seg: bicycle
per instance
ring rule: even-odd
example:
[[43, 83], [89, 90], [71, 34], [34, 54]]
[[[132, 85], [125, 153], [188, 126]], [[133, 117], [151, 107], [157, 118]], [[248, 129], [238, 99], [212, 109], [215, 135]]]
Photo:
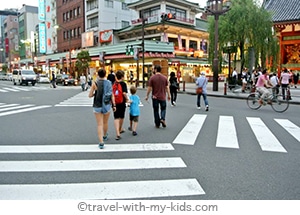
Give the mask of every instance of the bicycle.
[[261, 98], [261, 93], [259, 93], [256, 89], [255, 92], [249, 94], [249, 95], [247, 98], [247, 104], [250, 109], [257, 110], [262, 106], [267, 104], [271, 105], [272, 109], [277, 112], [281, 113], [287, 110], [289, 106], [290, 95], [290, 91], [289, 87], [285, 89], [283, 89], [285, 92], [285, 96], [282, 95], [282, 90], [279, 90], [280, 93], [276, 94], [273, 90], [273, 93], [272, 91], [269, 97], [263, 100], [263, 103], [258, 102]]

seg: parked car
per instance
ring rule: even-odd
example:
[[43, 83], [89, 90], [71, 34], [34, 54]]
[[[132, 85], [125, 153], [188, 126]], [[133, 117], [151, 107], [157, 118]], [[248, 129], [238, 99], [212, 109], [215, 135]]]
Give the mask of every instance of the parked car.
[[39, 77], [39, 78], [38, 82], [41, 83], [50, 83], [49, 77], [45, 74], [41, 74]]
[[77, 86], [78, 82], [78, 80], [74, 79], [71, 75], [65, 74], [57, 74], [56, 77], [56, 83], [59, 84], [66, 86], [70, 85]]
[[32, 70], [20, 69], [22, 70], [16, 69], [14, 70], [13, 71], [13, 76], [12, 74], [13, 83], [15, 86], [18, 82], [20, 85], [24, 84], [29, 85], [27, 84], [31, 83], [33, 87], [36, 83], [37, 79], [36, 73]]

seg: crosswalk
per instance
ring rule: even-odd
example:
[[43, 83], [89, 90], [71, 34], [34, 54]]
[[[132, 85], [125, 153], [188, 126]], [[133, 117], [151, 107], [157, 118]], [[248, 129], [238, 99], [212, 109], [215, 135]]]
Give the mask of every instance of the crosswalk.
[[[1, 85], [0, 88], [0, 93], [4, 93], [15, 92], [15, 93], [19, 92], [23, 92], [40, 91], [52, 90], [54, 89], [49, 87], [51, 86], [46, 84], [45, 85], [33, 86], [22, 86], [14, 85], [10, 86], [8, 85]], [[54, 90], [67, 89], [79, 89], [79, 87], [69, 86], [62, 86], [64, 87], [59, 87]]]
[[[0, 184], [0, 199], [13, 200], [48, 200], [71, 199], [133, 199], [144, 198], [151, 199], [155, 198], [187, 196], [198, 196], [205, 195], [206, 191], [197, 179], [192, 176], [184, 177], [177, 176], [170, 178], [163, 174], [157, 174], [155, 179], [147, 178], [140, 179], [135, 176], [135, 171], [150, 171], [185, 170], [188, 166], [182, 157], [174, 155], [174, 146], [179, 144], [192, 146], [202, 143], [198, 140], [201, 135], [201, 130], [205, 128], [209, 116], [205, 114], [194, 114], [173, 141], [164, 143], [138, 143], [106, 144], [104, 150], [99, 150], [96, 144], [68, 145], [0, 145], [0, 154], [13, 155], [22, 155], [23, 159], [27, 155], [31, 159], [9, 160], [0, 161], [0, 173], [19, 174], [37, 174], [50, 173], [61, 174], [68, 179], [68, 174], [74, 172], [93, 172], [103, 176], [114, 171], [124, 171], [132, 173], [130, 178], [124, 181], [117, 178], [104, 182], [101, 177], [92, 182], [84, 182], [79, 179], [68, 183], [64, 181], [55, 183], [43, 182], [42, 178], [36, 183]], [[288, 149], [277, 139], [280, 134], [272, 132], [265, 121], [258, 117], [246, 117], [242, 119], [249, 125], [250, 131], [256, 139], [256, 142], [264, 152], [288, 153]], [[239, 149], [241, 138], [239, 134], [240, 129], [236, 125], [234, 116], [220, 115], [216, 123], [216, 131], [215, 144], [216, 148]], [[287, 119], [274, 118], [275, 123], [300, 143], [300, 126]], [[84, 159], [75, 159], [71, 157], [83, 154]], [[126, 152], [126, 157], [119, 157], [118, 152]], [[154, 152], [164, 152], [164, 156], [156, 156]], [[143, 156], [139, 157], [136, 152], [142, 152]], [[69, 159], [62, 160], [60, 154]], [[9, 105], [4, 108], [14, 107]], [[95, 153], [100, 153], [96, 157]]]
[[[77, 199], [126, 199], [147, 198], [201, 195], [205, 194], [203, 189], [195, 178], [181, 178], [175, 179], [140, 180], [122, 181], [114, 180], [111, 182], [74, 183], [36, 184], [6, 184], [0, 185], [0, 199], [13, 200], [28, 200]], [[129, 171], [159, 169], [178, 169], [187, 167], [184, 161], [179, 157], [154, 157], [146, 158], [100, 159], [68, 160], [54, 160], [0, 161], [0, 173], [17, 173], [52, 172], [66, 174], [72, 171], [96, 171], [100, 172], [111, 171], [124, 170]], [[77, 153], [97, 153], [126, 152], [142, 152], [165, 151], [165, 152], [174, 151], [174, 147], [169, 143], [146, 143], [142, 144], [113, 144], [109, 145], [103, 150], [99, 150], [97, 145], [57, 145], [39, 146], [33, 145], [19, 146], [0, 146], [0, 154], [20, 153], [33, 155], [37, 154], [60, 153], [68, 154]]]
[[[88, 97], [89, 91], [84, 91], [71, 97], [61, 102], [60, 103], [55, 105], [55, 107], [92, 107], [93, 103], [93, 98], [90, 98]], [[139, 106], [143, 106], [143, 105], [142, 101]], [[128, 93], [128, 96], [130, 96], [130, 93]]]
[[[263, 121], [260, 117], [246, 117], [246, 121], [247, 121], [252, 131], [256, 138], [259, 145], [263, 151], [271, 152], [286, 153], [288, 152], [280, 142], [276, 136], [280, 135], [279, 133], [273, 134], [272, 132]], [[221, 148], [226, 148], [239, 149], [239, 138], [233, 116], [219, 116], [218, 123], [218, 127], [216, 141], [216, 147]], [[186, 125], [176, 137], [173, 143], [176, 144], [194, 145], [201, 129], [204, 126], [207, 115], [203, 114], [194, 114]], [[287, 119], [274, 119], [280, 126], [290, 134], [300, 143], [300, 127], [296, 125]]]
[[51, 105], [37, 105], [39, 106], [32, 104], [28, 104], [24, 105], [18, 104], [12, 104], [0, 103], [0, 117], [15, 114], [31, 111], [47, 108], [51, 107]]

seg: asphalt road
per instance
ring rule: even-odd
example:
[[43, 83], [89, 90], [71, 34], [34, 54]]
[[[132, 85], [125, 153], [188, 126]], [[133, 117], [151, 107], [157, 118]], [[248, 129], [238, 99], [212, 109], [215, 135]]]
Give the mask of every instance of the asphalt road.
[[[268, 105], [255, 112], [247, 107], [245, 100], [209, 97], [210, 111], [196, 110], [196, 96], [179, 93], [176, 107], [167, 106], [167, 127], [156, 129], [154, 125], [151, 103], [144, 102], [145, 90], [139, 89], [138, 94], [142, 101], [140, 121], [138, 127], [138, 135], [134, 136], [127, 130], [118, 142], [114, 138], [113, 118], [111, 114], [109, 125], [109, 137], [104, 150], [97, 149], [96, 123], [90, 106], [91, 100], [87, 98], [87, 92], [82, 92], [79, 87], [60, 87], [52, 89], [46, 85], [37, 85], [35, 89], [30, 86], [16, 86], [26, 90], [0, 92], [0, 199], [175, 199], [204, 200], [233, 200], [300, 199], [299, 167], [300, 161], [300, 129], [299, 106], [291, 104], [287, 112], [280, 114], [273, 111]], [[6, 82], [0, 82], [0, 89], [13, 87]], [[129, 122], [127, 116], [123, 127], [127, 129]], [[29, 104], [33, 106], [21, 107]]]

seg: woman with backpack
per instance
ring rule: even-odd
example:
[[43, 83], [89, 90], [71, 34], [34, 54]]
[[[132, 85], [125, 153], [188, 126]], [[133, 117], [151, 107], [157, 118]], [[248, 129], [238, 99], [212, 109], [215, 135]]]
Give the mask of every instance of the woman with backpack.
[[94, 97], [93, 106], [93, 111], [96, 119], [97, 125], [97, 131], [99, 142], [99, 148], [102, 149], [104, 148], [104, 140], [107, 140], [108, 121], [110, 114], [111, 106], [113, 107], [113, 111], [115, 111], [115, 101], [114, 97], [112, 93], [112, 87], [111, 82], [105, 79], [106, 73], [105, 69], [100, 69], [98, 72], [98, 76], [96, 81], [92, 83], [91, 90], [90, 88], [89, 94], [89, 98]]
[[115, 83], [114, 83], [112, 88], [116, 106], [116, 110], [114, 113], [114, 123], [116, 134], [116, 140], [120, 140], [121, 138], [120, 134], [125, 132], [125, 130], [123, 127], [124, 118], [125, 118], [126, 103], [130, 101], [127, 95], [128, 92], [126, 83], [124, 81], [124, 75], [125, 77], [124, 71], [120, 70], [116, 72], [116, 78]]

